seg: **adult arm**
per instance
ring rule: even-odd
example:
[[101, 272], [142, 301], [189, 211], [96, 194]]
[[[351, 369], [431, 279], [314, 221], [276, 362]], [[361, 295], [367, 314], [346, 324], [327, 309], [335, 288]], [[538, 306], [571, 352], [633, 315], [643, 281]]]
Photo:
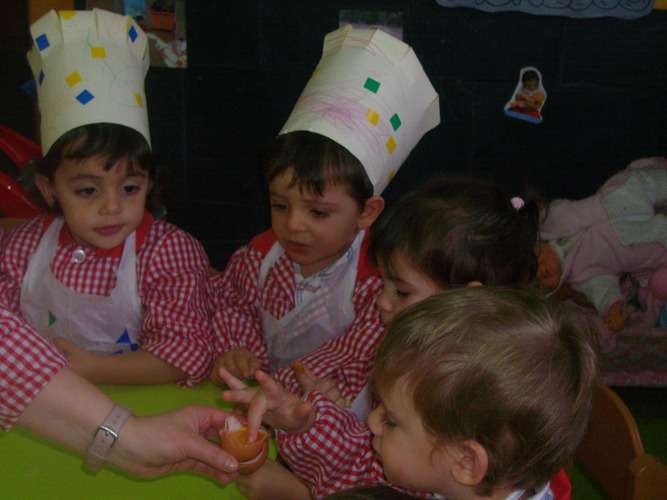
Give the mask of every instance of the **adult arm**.
[[[118, 439], [110, 451], [109, 462], [137, 476], [144, 477], [154, 477], [181, 470], [192, 470], [212, 476], [225, 484], [234, 478], [238, 462], [206, 438], [217, 436], [216, 429], [223, 428], [227, 412], [214, 408], [189, 406], [163, 414], [146, 417], [131, 416], [120, 430]], [[85, 453], [91, 443], [96, 430], [115, 404], [109, 397], [87, 381], [65, 367], [61, 369], [37, 395], [18, 418], [18, 424], [78, 452]]]
[[[84, 452], [92, 442], [95, 431], [114, 405], [113, 401], [104, 393], [66, 367], [66, 360], [47, 340], [9, 311], [0, 308], [0, 427], [6, 431], [17, 424], [79, 452]], [[225, 483], [236, 477], [237, 462], [205, 438], [217, 435], [216, 429], [222, 427], [227, 413], [219, 409], [202, 407], [188, 407], [168, 413], [149, 417], [131, 417], [121, 430], [118, 441], [111, 450], [110, 462], [144, 478], [179, 470], [190, 469], [208, 474]]]

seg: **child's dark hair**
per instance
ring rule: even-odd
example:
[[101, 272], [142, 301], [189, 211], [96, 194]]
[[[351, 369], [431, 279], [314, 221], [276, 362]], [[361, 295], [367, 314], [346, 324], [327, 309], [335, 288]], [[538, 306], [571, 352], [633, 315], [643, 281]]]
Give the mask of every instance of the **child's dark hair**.
[[146, 203], [147, 210], [151, 210], [159, 204], [157, 184], [159, 174], [149, 145], [143, 135], [132, 128], [117, 124], [109, 123], [95, 123], [77, 127], [63, 134], [51, 147], [44, 157], [34, 162], [35, 173], [42, 175], [52, 181], [55, 173], [63, 160], [83, 160], [97, 156], [105, 158], [104, 170], [109, 170], [120, 160], [126, 159], [128, 172], [131, 176], [138, 170], [145, 171], [154, 185], [149, 192]]
[[591, 408], [591, 390], [597, 374], [597, 357], [600, 351], [599, 334], [589, 317], [561, 302], [541, 298], [527, 291], [498, 287], [478, 286], [452, 289], [429, 297], [409, 307], [393, 320], [378, 347], [373, 374], [373, 383], [381, 398], [398, 389], [411, 394], [415, 409], [437, 446], [446, 446], [472, 440], [480, 444], [488, 455], [488, 467], [485, 476], [475, 488], [476, 495], [490, 495], [498, 485], [520, 489], [534, 488], [549, 481], [574, 454], [586, 431]]
[[439, 176], [426, 182], [397, 201], [371, 228], [370, 259], [376, 265], [392, 271], [394, 259], [399, 255], [408, 260], [412, 267], [425, 275], [443, 289], [452, 285], [464, 285], [477, 280], [485, 285], [517, 285], [527, 283], [534, 277], [537, 267], [537, 260], [534, 249], [537, 236], [539, 210], [536, 202], [524, 198], [522, 207], [516, 209], [498, 187], [485, 181], [463, 177]]
[[366, 201], [373, 196], [373, 186], [363, 166], [356, 157], [345, 148], [329, 138], [312, 132], [302, 131], [297, 131], [278, 136], [269, 147], [266, 160], [267, 170], [267, 178], [269, 182], [292, 167], [294, 172], [290, 187], [297, 185], [300, 189], [304, 189], [318, 195], [322, 195], [328, 183], [347, 185], [350, 195], [362, 209]]

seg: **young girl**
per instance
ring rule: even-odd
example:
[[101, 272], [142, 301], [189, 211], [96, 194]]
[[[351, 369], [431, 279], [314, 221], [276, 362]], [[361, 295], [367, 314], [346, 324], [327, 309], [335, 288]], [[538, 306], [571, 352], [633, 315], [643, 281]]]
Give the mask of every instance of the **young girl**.
[[310, 485], [311, 498], [320, 498], [350, 486], [380, 483], [424, 496], [467, 499], [552, 499], [570, 486], [558, 472], [573, 455], [585, 433], [591, 408], [590, 391], [596, 375], [597, 337], [589, 322], [558, 304], [526, 292], [496, 287], [463, 287], [440, 293], [412, 306], [393, 321], [379, 346], [372, 377], [380, 402], [365, 422], [339, 407], [317, 389], [309, 393], [305, 401], [289, 393], [262, 371], [256, 374], [261, 387], [246, 388], [242, 382], [223, 371], [223, 377], [233, 390], [223, 391], [223, 398], [249, 404], [249, 435], [253, 435], [262, 420], [280, 430], [277, 435], [283, 457], [293, 470]]
[[[0, 306], [12, 310], [44, 335], [51, 338], [68, 359], [70, 368], [94, 383], [149, 384], [176, 381], [190, 386], [208, 375], [212, 352], [204, 285], [210, 269], [203, 247], [193, 238], [169, 223], [152, 220], [147, 202], [155, 179], [155, 167], [150, 150], [146, 112], [141, 95], [143, 79], [117, 81], [116, 76], [138, 66], [139, 78], [148, 52], [143, 33], [131, 18], [97, 10], [93, 12], [50, 12], [30, 28], [36, 43], [28, 57], [37, 79], [42, 122], [42, 143], [45, 155], [37, 164], [36, 183], [51, 212], [25, 222], [6, 237], [0, 263]], [[77, 70], [75, 80], [68, 64], [70, 55]], [[117, 112], [127, 93], [131, 94], [122, 113]], [[116, 89], [111, 97], [103, 91], [109, 87]], [[67, 75], [68, 86], [63, 87], [61, 79]], [[143, 40], [143, 50], [134, 46]], [[51, 66], [54, 58], [63, 64]]]
[[497, 186], [482, 180], [464, 177], [440, 176], [427, 181], [400, 199], [373, 228], [369, 257], [382, 273], [384, 288], [377, 302], [385, 326], [405, 307], [454, 285], [526, 285], [534, 276], [538, 263], [532, 250], [537, 237], [538, 207], [536, 201], [527, 197], [508, 200]]

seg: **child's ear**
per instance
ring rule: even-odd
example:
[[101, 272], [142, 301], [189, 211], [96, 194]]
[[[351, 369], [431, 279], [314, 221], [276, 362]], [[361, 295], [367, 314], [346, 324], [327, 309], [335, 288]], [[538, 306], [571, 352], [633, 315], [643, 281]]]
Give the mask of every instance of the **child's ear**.
[[385, 203], [384, 199], [380, 196], [372, 196], [371, 198], [367, 199], [359, 217], [358, 225], [358, 229], [366, 229], [370, 227], [384, 209]]
[[53, 207], [56, 199], [54, 190], [51, 181], [45, 176], [41, 174], [35, 174], [35, 183], [40, 192], [47, 203], [49, 207]]
[[488, 467], [488, 455], [484, 447], [476, 441], [472, 440], [466, 440], [457, 445], [456, 459], [452, 473], [455, 480], [462, 485], [470, 486], [474, 486], [480, 483], [486, 474]]

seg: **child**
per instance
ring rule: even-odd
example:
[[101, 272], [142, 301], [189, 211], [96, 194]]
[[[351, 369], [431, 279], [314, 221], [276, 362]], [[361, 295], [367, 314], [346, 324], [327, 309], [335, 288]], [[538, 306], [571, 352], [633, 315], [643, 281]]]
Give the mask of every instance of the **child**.
[[426, 182], [399, 200], [373, 228], [369, 253], [370, 261], [380, 269], [385, 284], [377, 302], [385, 326], [405, 307], [454, 285], [482, 284], [487, 285], [526, 285], [534, 276], [537, 265], [533, 250], [537, 234], [538, 207], [535, 201], [526, 197], [507, 200], [499, 188], [487, 182], [473, 178], [440, 176]]
[[[611, 177], [593, 196], [580, 200], [554, 200], [546, 209], [540, 227], [542, 240], [537, 248], [539, 259], [537, 281], [542, 292], [565, 298], [572, 298], [580, 304], [592, 306], [612, 331], [623, 329], [629, 311], [620, 284], [622, 277], [629, 273], [631, 278], [646, 277], [644, 303], [655, 299], [664, 304], [664, 278], [650, 280], [654, 276], [665, 276], [661, 270], [667, 268], [667, 218], [658, 211], [667, 204], [667, 160], [663, 158], [647, 158], [632, 162], [626, 169]], [[654, 307], [658, 313], [661, 307]]]
[[213, 358], [204, 285], [210, 269], [203, 247], [192, 237], [169, 223], [154, 220], [146, 209], [156, 172], [149, 145], [148, 125], [142, 79], [148, 66], [148, 50], [145, 35], [131, 18], [95, 9], [91, 12], [49, 12], [30, 28], [36, 44], [27, 55], [38, 83], [44, 158], [37, 163], [36, 184], [52, 212], [29, 220], [6, 237], [0, 264], [0, 305], [18, 314], [44, 335], [51, 338], [68, 359], [70, 368], [94, 383], [149, 384], [177, 381], [190, 386], [206, 377]]
[[364, 422], [332, 403], [330, 399], [316, 390], [309, 393], [305, 401], [284, 390], [262, 371], [255, 374], [262, 387], [246, 388], [242, 382], [222, 372], [232, 390], [223, 391], [223, 398], [250, 404], [249, 435], [253, 437], [261, 418], [276, 428], [282, 456], [298, 475], [308, 481], [313, 499], [356, 485], [382, 483], [420, 495], [433, 494], [448, 498], [547, 499], [559, 494], [560, 484], [549, 482], [573, 455], [586, 430], [591, 406], [590, 391], [596, 375], [597, 333], [585, 319], [556, 302], [545, 300], [527, 292], [495, 287], [462, 287], [432, 296], [406, 310], [392, 322], [379, 347], [372, 378], [381, 403]]
[[[536, 241], [538, 208], [536, 202], [519, 198], [507, 199], [498, 187], [478, 179], [442, 175], [428, 180], [397, 201], [373, 226], [368, 254], [371, 262], [378, 267], [383, 277], [384, 287], [376, 302], [379, 309], [382, 323], [386, 326], [406, 307], [454, 285], [482, 284], [487, 285], [519, 285], [528, 283], [534, 275], [537, 263], [533, 250]], [[247, 478], [237, 480], [238, 488], [248, 488], [245, 492], [252, 498], [273, 498], [277, 496], [275, 484], [281, 484], [284, 492], [289, 489], [291, 498], [298, 498], [305, 488], [286, 475], [269, 462], [254, 475], [254, 482], [249, 489]], [[350, 403], [340, 392], [334, 380], [317, 378], [305, 364], [297, 363], [297, 376], [305, 394], [316, 389], [324, 392], [341, 407], [348, 407]], [[363, 418], [367, 417], [372, 405], [371, 388], [367, 385], [355, 401], [357, 408], [364, 407]]]
[[380, 194], [421, 136], [439, 122], [438, 98], [410, 47], [380, 30], [358, 30], [347, 26], [326, 35], [322, 59], [270, 151], [268, 162], [268, 179], [273, 229], [254, 238], [232, 256], [223, 274], [214, 276], [209, 284], [213, 313], [212, 325], [218, 358], [210, 377], [216, 384], [223, 384], [217, 370], [223, 366], [240, 378], [250, 377], [258, 368], [274, 372], [274, 376], [296, 394], [301, 390], [289, 364], [298, 357], [319, 377], [334, 377], [348, 401], [353, 401], [368, 379], [370, 363], [383, 329], [374, 302], [383, 284], [367, 263], [368, 229], [385, 206]]

